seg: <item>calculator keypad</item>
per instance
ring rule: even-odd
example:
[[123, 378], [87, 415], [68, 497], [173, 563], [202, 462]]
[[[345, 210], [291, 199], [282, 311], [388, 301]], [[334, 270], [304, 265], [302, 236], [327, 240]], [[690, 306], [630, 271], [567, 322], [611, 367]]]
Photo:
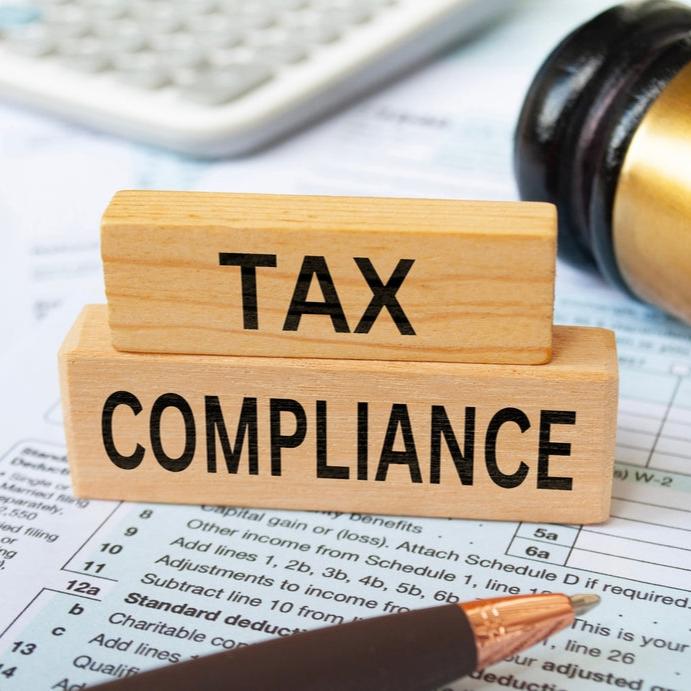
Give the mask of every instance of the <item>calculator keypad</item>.
[[0, 45], [22, 55], [43, 60], [55, 59], [67, 68], [93, 74], [109, 74], [134, 87], [147, 90], [173, 89], [184, 99], [207, 106], [220, 106], [231, 102], [269, 82], [284, 69], [302, 62], [369, 22], [396, 0], [226, 0], [35, 0], [0, 6]]

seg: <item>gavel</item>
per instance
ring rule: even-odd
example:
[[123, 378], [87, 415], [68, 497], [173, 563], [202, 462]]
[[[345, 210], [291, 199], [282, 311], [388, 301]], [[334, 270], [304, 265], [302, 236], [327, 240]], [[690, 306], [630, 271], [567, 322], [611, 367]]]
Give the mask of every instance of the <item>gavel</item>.
[[691, 7], [668, 0], [650, 0], [614, 6], [576, 29], [553, 50], [535, 76], [522, 108], [515, 136], [514, 165], [522, 199], [556, 203], [559, 213], [559, 253], [565, 260], [578, 265], [594, 265], [611, 284], [691, 324]]

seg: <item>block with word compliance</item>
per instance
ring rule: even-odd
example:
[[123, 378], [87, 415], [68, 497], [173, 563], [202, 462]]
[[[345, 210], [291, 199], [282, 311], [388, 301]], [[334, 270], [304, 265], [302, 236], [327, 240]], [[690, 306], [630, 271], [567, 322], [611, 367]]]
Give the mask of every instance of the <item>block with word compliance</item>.
[[612, 331], [594, 328], [555, 326], [552, 362], [543, 366], [197, 355], [122, 352], [113, 348], [105, 306], [86, 306], [66, 338], [59, 356], [69, 460], [75, 493], [82, 497], [299, 509], [311, 509], [396, 514], [581, 523], [604, 521], [609, 515], [617, 403], [617, 354]]
[[550, 204], [505, 202], [138, 191], [118, 192], [102, 218], [102, 250], [112, 341], [116, 349], [138, 352], [530, 364], [546, 363], [551, 356], [556, 234], [556, 211]]

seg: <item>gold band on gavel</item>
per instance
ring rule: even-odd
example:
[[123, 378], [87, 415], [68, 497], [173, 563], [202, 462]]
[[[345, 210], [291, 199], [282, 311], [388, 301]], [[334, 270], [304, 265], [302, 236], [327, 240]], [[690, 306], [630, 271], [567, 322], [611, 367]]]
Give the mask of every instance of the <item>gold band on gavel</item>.
[[626, 282], [634, 293], [644, 300], [658, 304], [691, 324], [691, 63], [672, 79], [646, 113], [629, 146], [618, 182], [613, 211], [612, 227], [614, 247], [619, 267]]

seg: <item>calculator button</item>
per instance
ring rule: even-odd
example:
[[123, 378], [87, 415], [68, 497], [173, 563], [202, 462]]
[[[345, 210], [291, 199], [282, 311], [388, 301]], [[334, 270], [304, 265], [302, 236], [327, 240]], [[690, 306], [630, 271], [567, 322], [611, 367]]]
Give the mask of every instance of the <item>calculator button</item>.
[[216, 5], [215, 11], [217, 11], [230, 16], [234, 16], [238, 13], [242, 11], [243, 7], [243, 0], [217, 0]]
[[302, 9], [306, 7], [310, 4], [310, 0], [264, 0], [263, 5], [266, 8], [276, 12], [288, 12]]
[[101, 72], [110, 68], [111, 64], [108, 58], [102, 55], [96, 55], [94, 56], [78, 56], [65, 58], [64, 62], [68, 66], [73, 69], [85, 72], [96, 73]]
[[149, 70], [125, 69], [118, 72], [118, 78], [125, 83], [140, 88], [153, 90], [161, 88], [169, 84], [170, 80], [168, 72], [164, 70]]
[[274, 30], [265, 31], [251, 34], [246, 37], [246, 45], [251, 49], [262, 49], [265, 47], [278, 45], [287, 41], [290, 34], [286, 30], [272, 29]]
[[195, 84], [200, 78], [200, 70], [195, 68], [180, 68], [171, 71], [171, 80], [174, 86], [181, 88], [189, 87]]
[[277, 18], [275, 13], [269, 12], [262, 10], [253, 10], [250, 5], [250, 9], [246, 9], [242, 12], [237, 14], [234, 19], [240, 27], [246, 30], [255, 30], [266, 29], [276, 24]]
[[146, 37], [140, 33], [136, 34], [115, 34], [109, 37], [99, 37], [103, 44], [104, 52], [114, 55], [133, 53], [144, 50], [147, 46]]
[[90, 25], [87, 13], [84, 9], [74, 6], [60, 6], [46, 8], [43, 14], [44, 25], [57, 39], [85, 36], [90, 30]]
[[118, 78], [131, 85], [146, 89], [158, 89], [170, 83], [170, 72], [155, 54], [144, 52], [115, 58]]
[[297, 63], [305, 59], [308, 55], [308, 51], [303, 45], [295, 43], [281, 44], [263, 47], [258, 53], [258, 57], [274, 65]]
[[163, 51], [184, 51], [193, 49], [198, 47], [198, 41], [197, 37], [188, 33], [171, 34], [169, 35], [152, 33], [149, 38], [149, 42], [154, 50]]
[[150, 43], [153, 49], [160, 58], [162, 63], [172, 68], [193, 67], [199, 65], [203, 62], [205, 57], [204, 52], [199, 46], [199, 41], [195, 36], [187, 34], [172, 34], [168, 36], [151, 36]]
[[108, 69], [111, 64], [109, 57], [103, 51], [103, 46], [102, 42], [96, 39], [66, 39], [58, 42], [57, 51], [67, 65], [75, 69], [88, 72], [99, 72]]
[[193, 31], [198, 31], [206, 33], [220, 33], [226, 31], [232, 31], [237, 25], [233, 18], [227, 14], [214, 12], [210, 14], [191, 15], [184, 18], [184, 25]]
[[112, 55], [113, 61], [117, 69], [125, 71], [134, 70], [134, 71], [147, 70], [156, 70], [162, 68], [161, 59], [154, 53], [147, 50], [142, 52], [117, 54]]
[[41, 57], [52, 54], [56, 47], [56, 41], [43, 25], [29, 25], [21, 30], [17, 30], [6, 35], [6, 44], [12, 51], [25, 56], [32, 57]]
[[193, 67], [199, 66], [205, 62], [205, 55], [203, 51], [197, 48], [192, 48], [187, 50], [160, 50], [156, 51], [161, 60], [161, 62], [172, 69], [180, 68]]
[[229, 48], [240, 44], [243, 40], [244, 34], [230, 17], [216, 14], [211, 14], [194, 17], [190, 17], [185, 21], [185, 25], [189, 30], [195, 34], [198, 39], [207, 48]]
[[280, 9], [286, 11], [290, 11], [303, 8], [309, 5], [309, 0], [274, 0], [272, 4], [274, 5], [275, 9]]
[[45, 21], [53, 23], [69, 23], [73, 24], [84, 23], [87, 19], [87, 11], [78, 5], [69, 4], [57, 6], [51, 5], [44, 8], [42, 15]]
[[197, 16], [218, 11], [222, 6], [215, 0], [175, 0], [174, 4], [177, 10], [187, 16]]
[[45, 22], [46, 29], [49, 31], [56, 40], [67, 38], [78, 38], [87, 35], [90, 29], [89, 25], [85, 23], [55, 22]]
[[228, 67], [234, 69], [238, 63], [247, 62], [251, 61], [255, 57], [247, 51], [240, 51], [232, 49], [222, 49], [211, 49], [206, 55], [206, 60], [211, 67], [221, 71]]
[[104, 21], [120, 19], [127, 15], [127, 6], [121, 2], [95, 2], [89, 5], [88, 10], [89, 21]]
[[308, 46], [294, 40], [288, 32], [278, 32], [271, 34], [265, 34], [255, 38], [251, 45], [251, 49], [255, 52], [255, 59], [258, 61], [264, 61], [272, 64], [278, 66], [282, 63], [296, 63], [306, 58], [308, 54]]
[[171, 33], [180, 30], [184, 24], [184, 16], [178, 12], [170, 5], [153, 5], [145, 3], [145, 4], [133, 6], [130, 12], [130, 16], [150, 33]]
[[346, 26], [350, 24], [358, 24], [366, 22], [372, 18], [374, 13], [372, 7], [361, 3], [333, 11], [328, 14], [328, 21], [342, 26]]
[[268, 66], [256, 63], [254, 64], [239, 64], [226, 66], [222, 71], [202, 73], [194, 83], [181, 90], [181, 95], [190, 100], [203, 105], [220, 105], [230, 102], [260, 86], [272, 78], [272, 72]]
[[[89, 11], [96, 10], [111, 10], [126, 13], [129, 7], [129, 3], [124, 0], [90, 0], [87, 4]], [[49, 0], [53, 2], [59, 1], [64, 2], [67, 0]]]
[[109, 40], [115, 37], [121, 38], [136, 37], [140, 37], [144, 35], [144, 31], [140, 23], [130, 18], [125, 18], [115, 21], [102, 21], [94, 22], [92, 26], [92, 33], [100, 37], [105, 40]]
[[102, 41], [104, 51], [114, 55], [118, 54], [135, 52], [143, 50], [147, 44], [146, 37], [142, 32], [128, 34], [126, 33], [99, 37], [99, 40]]
[[178, 16], [160, 17], [152, 16], [154, 17], [143, 17], [140, 19], [144, 24], [149, 32], [159, 34], [173, 33], [181, 30], [184, 26], [184, 19]]
[[291, 35], [295, 41], [305, 44], [325, 44], [337, 41], [341, 36], [341, 31], [337, 26], [333, 25], [317, 23], [308, 25], [300, 26], [291, 31]]

